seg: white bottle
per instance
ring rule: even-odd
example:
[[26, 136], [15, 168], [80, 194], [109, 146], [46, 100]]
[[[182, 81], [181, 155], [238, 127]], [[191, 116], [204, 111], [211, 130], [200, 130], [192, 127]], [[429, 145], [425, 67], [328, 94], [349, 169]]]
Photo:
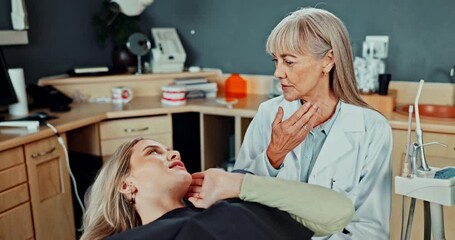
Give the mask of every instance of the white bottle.
[[22, 68], [15, 68], [13, 69], [8, 69], [8, 72], [10, 76], [11, 81], [17, 97], [18, 101], [17, 103], [9, 105], [9, 114], [13, 116], [27, 116], [29, 112], [28, 111], [28, 106], [26, 90], [25, 83], [24, 72]]
[[24, 30], [28, 29], [28, 18], [25, 4], [24, 0], [11, 0], [11, 4], [12, 8], [11, 16], [13, 28], [15, 30]]

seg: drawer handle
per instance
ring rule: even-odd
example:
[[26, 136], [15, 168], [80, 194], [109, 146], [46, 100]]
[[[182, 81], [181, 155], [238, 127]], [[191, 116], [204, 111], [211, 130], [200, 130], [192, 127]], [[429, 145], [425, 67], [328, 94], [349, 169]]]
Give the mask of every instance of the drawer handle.
[[146, 131], [150, 128], [148, 127], [143, 127], [145, 128], [139, 128], [137, 129], [129, 128], [123, 130], [127, 133], [136, 132], [138, 132]]
[[57, 149], [54, 147], [53, 146], [50, 150], [38, 153], [34, 153], [32, 154], [31, 155], [32, 158], [36, 158], [47, 155], [55, 151]]

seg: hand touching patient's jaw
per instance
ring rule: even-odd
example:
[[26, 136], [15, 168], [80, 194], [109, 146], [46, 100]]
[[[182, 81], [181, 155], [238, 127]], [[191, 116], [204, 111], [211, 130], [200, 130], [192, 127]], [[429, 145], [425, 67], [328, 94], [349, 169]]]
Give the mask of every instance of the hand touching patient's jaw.
[[219, 169], [209, 169], [203, 172], [194, 173], [192, 176], [193, 180], [187, 194], [188, 200], [193, 203], [196, 207], [203, 208], [208, 208], [219, 200], [231, 198], [235, 198], [239, 197], [241, 187], [243, 180], [244, 175], [237, 173], [228, 173], [223, 170]]

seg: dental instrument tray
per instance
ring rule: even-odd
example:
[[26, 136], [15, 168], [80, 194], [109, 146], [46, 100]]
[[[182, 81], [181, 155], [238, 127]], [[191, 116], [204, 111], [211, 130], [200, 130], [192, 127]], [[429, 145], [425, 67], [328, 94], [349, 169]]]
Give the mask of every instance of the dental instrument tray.
[[425, 177], [420, 177], [416, 176], [411, 178], [398, 176], [395, 177], [395, 193], [398, 194], [423, 200], [449, 206], [455, 205], [455, 167], [451, 167], [439, 168], [431, 167], [431, 174], [426, 174]]
[[449, 167], [440, 170], [436, 172], [434, 178], [437, 179], [443, 179], [454, 180], [455, 178], [455, 168], [453, 167]]

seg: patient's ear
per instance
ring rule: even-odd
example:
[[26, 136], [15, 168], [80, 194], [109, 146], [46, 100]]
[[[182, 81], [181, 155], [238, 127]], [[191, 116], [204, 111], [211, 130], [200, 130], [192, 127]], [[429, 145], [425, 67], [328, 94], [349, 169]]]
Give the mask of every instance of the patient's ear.
[[125, 181], [122, 181], [122, 182], [118, 189], [120, 190], [118, 191], [124, 194], [126, 194], [130, 192], [130, 188], [129, 190], [128, 185]]
[[119, 187], [119, 192], [121, 192], [123, 194], [130, 194], [137, 191], [137, 189], [131, 181], [127, 179], [123, 179], [122, 182]]

